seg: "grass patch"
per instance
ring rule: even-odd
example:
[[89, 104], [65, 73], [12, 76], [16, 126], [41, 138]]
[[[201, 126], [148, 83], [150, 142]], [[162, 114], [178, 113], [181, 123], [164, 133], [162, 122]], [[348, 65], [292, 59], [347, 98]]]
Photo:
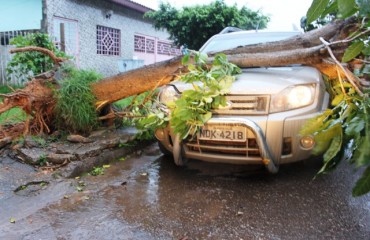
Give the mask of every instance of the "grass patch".
[[73, 70], [69, 70], [68, 76], [62, 81], [61, 86], [57, 93], [57, 99], [58, 99], [56, 107], [57, 123], [58, 128], [67, 130], [68, 131], [76, 133], [85, 133], [94, 130], [98, 125], [97, 113], [94, 105], [96, 100], [90, 88], [90, 84], [102, 78], [102, 76], [94, 71], [80, 70], [75, 69]]
[[17, 85], [0, 85], [0, 92], [1, 94], [5, 94], [13, 92], [13, 88], [14, 90], [18, 89], [23, 88], [23, 86]]
[[[21, 109], [17, 107], [15, 107], [5, 112], [0, 114], [0, 125], [7, 124], [12, 124], [22, 122], [26, 120], [26, 113]], [[11, 86], [7, 85], [0, 85], [0, 94], [7, 94], [12, 92], [17, 89], [24, 88], [21, 86], [15, 85]], [[2, 101], [3, 97], [0, 97], [0, 104]]]
[[1, 114], [0, 115], [0, 123], [1, 125], [6, 124], [12, 124], [22, 122], [26, 120], [26, 113], [21, 109], [17, 107], [15, 108], [13, 108]]

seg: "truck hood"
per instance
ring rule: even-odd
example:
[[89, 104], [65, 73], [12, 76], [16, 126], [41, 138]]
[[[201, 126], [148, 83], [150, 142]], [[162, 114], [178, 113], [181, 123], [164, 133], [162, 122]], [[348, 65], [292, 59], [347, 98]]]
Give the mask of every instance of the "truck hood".
[[288, 87], [295, 85], [314, 83], [318, 83], [320, 80], [320, 74], [315, 68], [299, 66], [300, 67], [285, 67], [263, 68], [259, 68], [243, 69], [243, 72], [237, 78], [231, 89], [230, 93], [233, 94], [276, 94]]
[[[312, 67], [300, 66], [294, 66], [292, 67], [284, 67], [262, 68], [252, 68], [242, 69], [242, 73], [237, 76], [235, 81], [230, 90], [230, 94], [235, 95], [249, 95], [272, 94], [277, 94], [289, 86], [314, 83], [319, 83], [321, 78], [319, 71]], [[191, 85], [179, 82], [178, 81], [175, 85], [181, 92], [192, 87]]]

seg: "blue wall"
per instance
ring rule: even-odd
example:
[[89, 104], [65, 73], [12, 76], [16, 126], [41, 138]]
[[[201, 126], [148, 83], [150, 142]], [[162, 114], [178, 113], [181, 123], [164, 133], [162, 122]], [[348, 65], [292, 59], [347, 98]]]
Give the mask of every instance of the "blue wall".
[[17, 30], [36, 29], [40, 29], [41, 22], [42, 16], [42, 0], [0, 0], [0, 32], [7, 31]]

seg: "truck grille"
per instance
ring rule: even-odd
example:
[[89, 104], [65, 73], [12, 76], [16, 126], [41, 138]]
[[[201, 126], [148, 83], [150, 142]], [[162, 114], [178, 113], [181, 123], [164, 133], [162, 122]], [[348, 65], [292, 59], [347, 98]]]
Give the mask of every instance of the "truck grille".
[[270, 99], [270, 95], [259, 95], [255, 96], [243, 95], [226, 95], [227, 106], [216, 108], [218, 109], [213, 109], [213, 113], [217, 114], [230, 115], [263, 115], [268, 114], [268, 110]]
[[223, 141], [203, 140], [197, 139], [199, 138], [188, 139], [185, 143], [188, 151], [198, 152], [201, 153], [220, 154], [226, 156], [239, 156], [248, 158], [252, 158], [261, 157], [260, 150], [256, 140], [255, 134], [249, 129], [247, 131], [247, 137], [245, 142]]

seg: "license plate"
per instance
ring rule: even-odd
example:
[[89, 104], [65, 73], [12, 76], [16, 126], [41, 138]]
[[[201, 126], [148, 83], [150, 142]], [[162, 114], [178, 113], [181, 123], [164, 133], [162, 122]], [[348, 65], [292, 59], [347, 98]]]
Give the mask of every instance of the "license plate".
[[247, 141], [246, 140], [246, 128], [241, 126], [218, 125], [206, 125], [201, 129], [199, 135], [198, 133], [198, 138], [201, 140], [226, 141], [243, 142]]

